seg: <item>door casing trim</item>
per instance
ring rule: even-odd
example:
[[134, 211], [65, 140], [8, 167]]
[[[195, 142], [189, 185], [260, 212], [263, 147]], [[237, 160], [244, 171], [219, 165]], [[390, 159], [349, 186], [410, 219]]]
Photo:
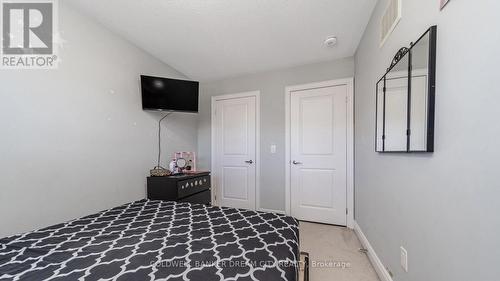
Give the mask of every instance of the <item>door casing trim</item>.
[[256, 122], [255, 159], [256, 178], [255, 193], [255, 203], [254, 210], [260, 210], [260, 135], [260, 91], [256, 90], [256, 91], [243, 92], [239, 93], [219, 95], [211, 97], [211, 171], [211, 176], [212, 190], [211, 194], [212, 204], [219, 207], [219, 203], [216, 199], [216, 195], [218, 192], [218, 186], [216, 170], [215, 144], [216, 140], [216, 101], [250, 97], [256, 97]]
[[346, 181], [347, 185], [346, 189], [346, 204], [347, 208], [346, 221], [347, 227], [352, 229], [354, 226], [354, 78], [347, 78], [297, 85], [289, 86], [285, 88], [285, 119], [286, 123], [285, 144], [285, 211], [287, 215], [291, 215], [291, 161], [290, 157], [291, 151], [291, 146], [290, 142], [291, 135], [290, 122], [291, 116], [290, 101], [292, 92], [310, 89], [321, 88], [345, 85], [347, 86], [347, 143], [346, 148], [347, 152], [346, 167]]

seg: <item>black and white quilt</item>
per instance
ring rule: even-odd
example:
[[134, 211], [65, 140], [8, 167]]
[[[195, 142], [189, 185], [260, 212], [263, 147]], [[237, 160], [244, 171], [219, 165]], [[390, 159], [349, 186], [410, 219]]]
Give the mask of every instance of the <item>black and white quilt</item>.
[[141, 200], [79, 219], [28, 233], [0, 239], [0, 280], [131, 280], [135, 281], [148, 280], [200, 280], [204, 281], [219, 280], [296, 280], [298, 256], [298, 223], [294, 218], [277, 214], [257, 212], [231, 208], [224, 208], [194, 204], [162, 201]]

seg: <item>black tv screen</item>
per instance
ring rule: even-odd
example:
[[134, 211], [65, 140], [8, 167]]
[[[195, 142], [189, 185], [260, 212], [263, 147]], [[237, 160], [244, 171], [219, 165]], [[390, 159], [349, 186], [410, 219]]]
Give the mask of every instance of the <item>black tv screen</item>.
[[198, 112], [199, 83], [200, 82], [165, 78], [141, 75], [142, 101], [143, 110], [179, 111], [184, 112]]

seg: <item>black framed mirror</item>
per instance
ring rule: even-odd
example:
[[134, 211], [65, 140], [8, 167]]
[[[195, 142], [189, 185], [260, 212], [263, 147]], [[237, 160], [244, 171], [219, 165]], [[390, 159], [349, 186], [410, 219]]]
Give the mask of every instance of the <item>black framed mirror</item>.
[[400, 48], [383, 77], [376, 83], [376, 132], [375, 151], [380, 152], [434, 152], [435, 82], [437, 27], [432, 25], [415, 43], [411, 43], [409, 48]]

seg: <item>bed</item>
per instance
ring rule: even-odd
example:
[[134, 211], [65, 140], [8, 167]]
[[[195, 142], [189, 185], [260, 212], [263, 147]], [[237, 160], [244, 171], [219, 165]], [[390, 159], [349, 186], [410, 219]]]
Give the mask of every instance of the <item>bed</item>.
[[140, 200], [76, 220], [23, 234], [0, 239], [0, 280], [204, 280], [283, 280], [288, 281], [297, 280], [299, 252], [298, 237], [298, 222], [294, 218], [283, 215], [238, 209], [168, 201]]

